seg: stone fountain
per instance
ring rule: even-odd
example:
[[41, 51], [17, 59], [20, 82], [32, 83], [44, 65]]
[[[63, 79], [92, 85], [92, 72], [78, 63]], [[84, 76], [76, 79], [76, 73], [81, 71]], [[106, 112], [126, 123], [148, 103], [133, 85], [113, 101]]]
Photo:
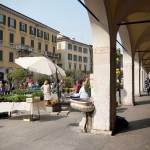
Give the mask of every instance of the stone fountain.
[[70, 103], [71, 101], [70, 105], [71, 107], [82, 112], [83, 113], [83, 117], [81, 123], [80, 121], [79, 126], [82, 132], [90, 132], [92, 128], [93, 117], [91, 116], [93, 116], [94, 108], [95, 108], [92, 101], [88, 98], [89, 99], [70, 99]]

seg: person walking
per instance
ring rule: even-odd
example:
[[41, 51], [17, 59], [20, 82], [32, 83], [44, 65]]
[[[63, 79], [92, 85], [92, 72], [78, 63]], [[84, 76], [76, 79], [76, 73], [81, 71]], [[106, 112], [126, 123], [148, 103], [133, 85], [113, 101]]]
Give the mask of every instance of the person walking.
[[50, 92], [51, 94], [50, 87], [48, 80], [45, 80], [44, 83], [41, 88], [43, 92], [44, 95], [45, 105], [48, 105], [49, 103], [50, 97], [51, 99], [51, 96]]
[[145, 86], [147, 90], [147, 94], [149, 95], [150, 93], [150, 80], [147, 76], [147, 79], [145, 81]]

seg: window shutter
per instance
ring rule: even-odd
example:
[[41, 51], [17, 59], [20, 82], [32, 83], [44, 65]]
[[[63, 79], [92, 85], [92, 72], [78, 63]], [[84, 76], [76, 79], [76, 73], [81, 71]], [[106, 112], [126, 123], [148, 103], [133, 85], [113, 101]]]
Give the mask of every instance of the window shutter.
[[4, 14], [3, 21], [4, 26], [6, 23], [6, 16]]
[[14, 20], [14, 27], [16, 30], [16, 20]]
[[46, 39], [46, 32], [44, 32], [44, 39]]
[[48, 35], [48, 42], [49, 40], [49, 33]]
[[27, 24], [25, 24], [25, 32], [27, 32]]
[[0, 30], [0, 39], [2, 42], [3, 38], [3, 30]]
[[52, 43], [53, 41], [53, 34], [52, 36]]
[[0, 61], [4, 60], [3, 59], [3, 51], [0, 51]]
[[43, 31], [41, 31], [41, 36], [43, 39]]
[[36, 37], [36, 28], [34, 28], [34, 34]]
[[31, 25], [30, 27], [30, 35], [31, 33]]
[[55, 44], [57, 39], [55, 35]]
[[10, 17], [8, 17], [8, 27], [10, 27]]
[[22, 31], [21, 26], [21, 21], [19, 27], [20, 31]]

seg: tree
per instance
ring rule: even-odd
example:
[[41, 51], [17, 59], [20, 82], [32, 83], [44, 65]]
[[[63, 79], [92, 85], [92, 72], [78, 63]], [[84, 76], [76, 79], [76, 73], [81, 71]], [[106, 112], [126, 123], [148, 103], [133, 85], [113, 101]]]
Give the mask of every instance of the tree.
[[14, 69], [10, 72], [7, 74], [7, 78], [13, 82], [20, 83], [25, 81], [28, 76], [28, 71], [21, 68], [16, 68]]
[[82, 78], [82, 72], [79, 70], [66, 70], [66, 77], [71, 77], [74, 83], [75, 83], [76, 80], [81, 80]]

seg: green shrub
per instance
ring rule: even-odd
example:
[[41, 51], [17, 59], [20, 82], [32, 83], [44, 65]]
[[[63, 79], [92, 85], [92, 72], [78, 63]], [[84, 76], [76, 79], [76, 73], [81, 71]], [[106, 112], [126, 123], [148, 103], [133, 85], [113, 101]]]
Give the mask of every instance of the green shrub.
[[32, 93], [32, 97], [40, 97], [40, 99], [43, 99], [44, 96], [42, 91], [36, 91]]

